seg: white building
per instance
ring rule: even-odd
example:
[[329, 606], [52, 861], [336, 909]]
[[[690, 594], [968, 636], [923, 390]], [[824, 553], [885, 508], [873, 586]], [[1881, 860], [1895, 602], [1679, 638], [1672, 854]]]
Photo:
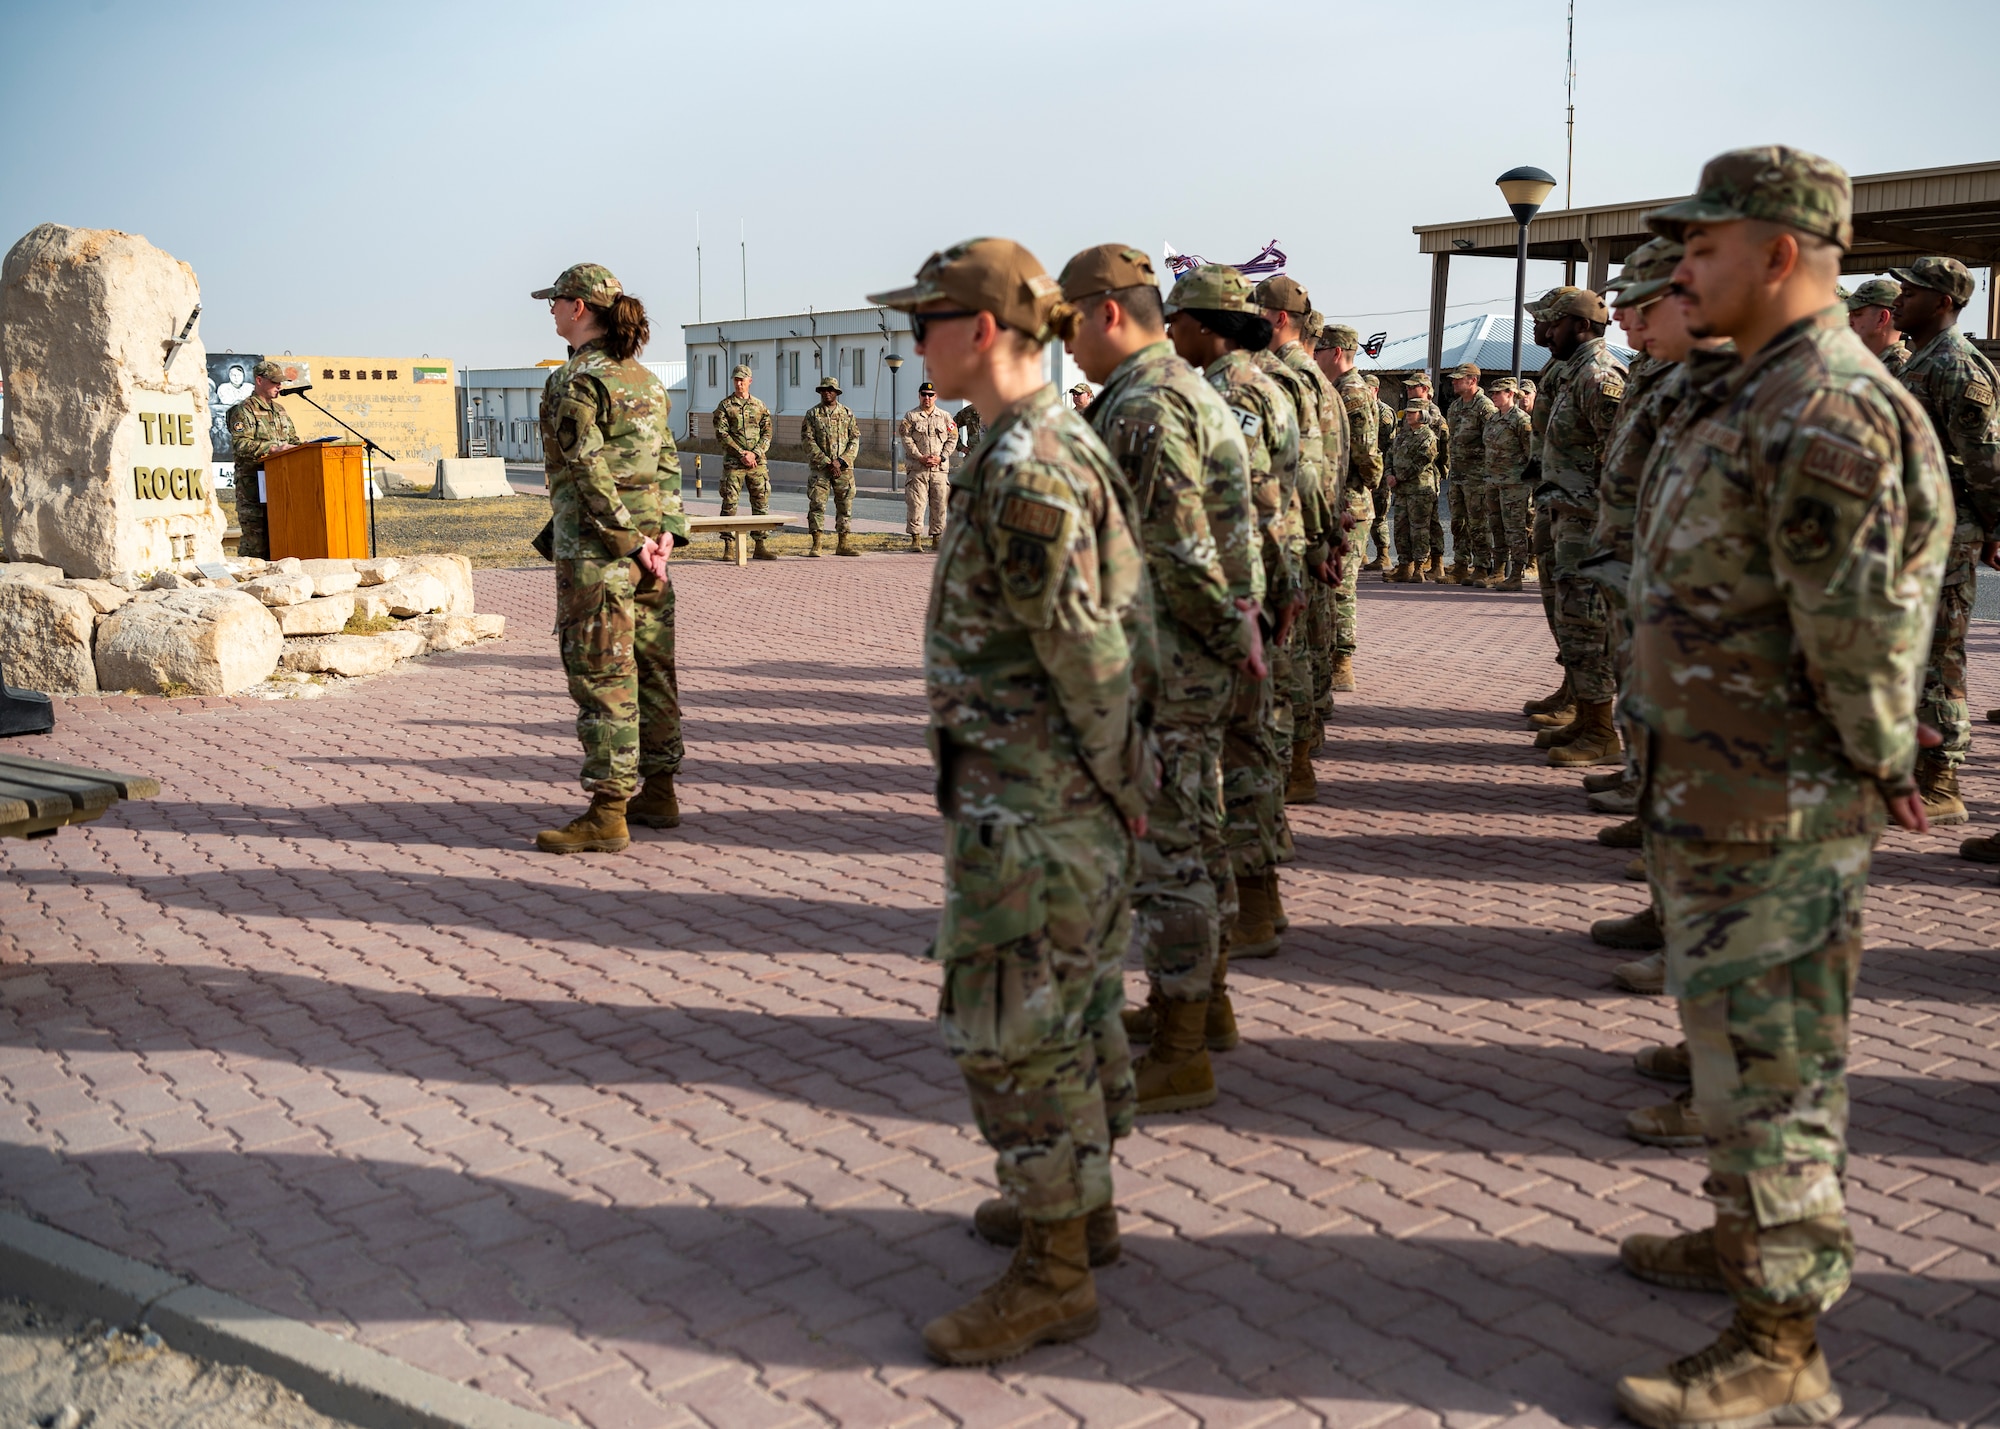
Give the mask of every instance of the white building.
[[[461, 455], [497, 455], [510, 462], [539, 463], [544, 459], [539, 426], [540, 403], [546, 380], [554, 363], [529, 367], [493, 369], [458, 369]], [[680, 362], [644, 362], [668, 388], [676, 414], [685, 409], [685, 365]]]

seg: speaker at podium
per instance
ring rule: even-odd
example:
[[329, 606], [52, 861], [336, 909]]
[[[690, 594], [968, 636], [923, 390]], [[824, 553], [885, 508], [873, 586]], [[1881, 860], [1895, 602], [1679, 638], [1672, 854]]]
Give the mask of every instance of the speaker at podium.
[[271, 559], [365, 559], [369, 557], [369, 515], [363, 443], [313, 442], [266, 458], [263, 462]]

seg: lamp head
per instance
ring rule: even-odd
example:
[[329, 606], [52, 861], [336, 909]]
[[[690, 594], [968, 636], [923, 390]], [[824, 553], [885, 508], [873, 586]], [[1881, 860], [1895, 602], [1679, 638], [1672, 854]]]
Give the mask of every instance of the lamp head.
[[1528, 223], [1556, 186], [1557, 180], [1545, 171], [1531, 166], [1521, 166], [1502, 174], [1496, 182], [1517, 221], [1522, 224]]
[[899, 371], [905, 360], [899, 354], [891, 352], [884, 359], [886, 365], [893, 372]]

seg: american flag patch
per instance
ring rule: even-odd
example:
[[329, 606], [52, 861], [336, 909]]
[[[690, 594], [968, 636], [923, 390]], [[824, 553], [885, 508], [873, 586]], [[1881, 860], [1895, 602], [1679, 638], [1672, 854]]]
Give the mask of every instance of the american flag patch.
[[1055, 538], [1062, 531], [1067, 514], [1063, 508], [1047, 503], [1016, 495], [1007, 497], [1000, 514], [999, 524], [1004, 528], [1048, 540]]

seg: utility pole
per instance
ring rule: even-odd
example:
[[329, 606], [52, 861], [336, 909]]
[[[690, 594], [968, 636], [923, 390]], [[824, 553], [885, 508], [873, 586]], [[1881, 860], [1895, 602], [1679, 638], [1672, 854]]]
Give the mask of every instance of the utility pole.
[[747, 320], [747, 224], [740, 219], [740, 235], [742, 270], [742, 303], [743, 307], [742, 316]]
[[1565, 83], [1567, 110], [1568, 153], [1565, 180], [1565, 209], [1573, 208], [1574, 141], [1576, 69], [1574, 55], [1574, 28], [1575, 0], [1568, 0], [1567, 53]]
[[703, 318], [702, 303], [702, 251], [700, 235], [699, 212], [695, 217], [695, 228], [697, 263], [697, 319], [699, 323]]

